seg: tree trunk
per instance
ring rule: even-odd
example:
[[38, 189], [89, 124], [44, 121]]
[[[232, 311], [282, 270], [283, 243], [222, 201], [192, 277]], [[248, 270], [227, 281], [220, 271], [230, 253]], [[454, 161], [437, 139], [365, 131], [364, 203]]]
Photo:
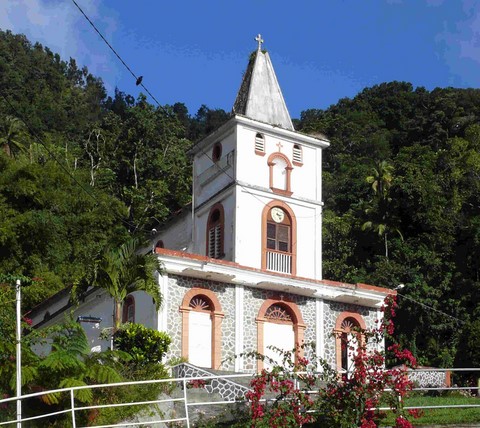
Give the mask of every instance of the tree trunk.
[[122, 306], [122, 302], [117, 300], [114, 301], [113, 330], [113, 334], [115, 334], [118, 329], [119, 329], [121, 324]]
[[388, 239], [387, 234], [388, 236], [387, 232], [384, 233], [385, 249], [385, 256], [388, 261], [389, 256], [388, 255]]

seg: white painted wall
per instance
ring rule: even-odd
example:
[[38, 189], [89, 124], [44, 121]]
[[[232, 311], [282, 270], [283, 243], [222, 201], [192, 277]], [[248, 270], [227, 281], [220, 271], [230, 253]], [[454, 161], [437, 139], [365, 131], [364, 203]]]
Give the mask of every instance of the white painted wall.
[[[265, 144], [265, 156], [255, 155], [255, 137], [258, 131], [254, 128], [239, 124], [237, 134], [238, 141], [237, 148], [237, 164], [236, 169], [237, 175], [237, 179], [243, 182], [269, 189], [269, 168], [267, 163], [270, 155], [279, 151], [285, 155], [289, 159], [293, 166], [291, 174], [291, 189], [294, 193], [293, 197], [300, 198], [304, 198], [316, 201], [322, 201], [321, 184], [321, 155], [322, 149], [314, 146], [301, 143], [294, 139], [290, 139], [280, 136], [263, 132]], [[294, 144], [298, 144], [302, 147], [303, 161], [303, 166], [298, 166], [293, 165], [293, 148]], [[280, 148], [276, 145], [280, 143], [282, 147]]]
[[[222, 189], [229, 183], [233, 181], [235, 175], [234, 166], [234, 158], [236, 154], [236, 143], [235, 128], [230, 127], [228, 131], [222, 135], [219, 135], [217, 139], [213, 139], [210, 143], [204, 146], [201, 151], [194, 156], [194, 163], [193, 172], [194, 176], [193, 191], [193, 199], [195, 207], [199, 207]], [[219, 172], [215, 164], [212, 160], [212, 150], [216, 142], [221, 142], [222, 148], [221, 160], [217, 164], [222, 164], [229, 158], [231, 165], [222, 172]], [[205, 174], [211, 178], [205, 181]]]
[[[236, 202], [236, 220], [235, 261], [240, 264], [260, 269], [262, 252], [262, 212], [265, 206], [273, 199], [271, 195], [264, 192], [238, 187]], [[316, 279], [321, 279], [321, 207], [306, 202], [284, 197], [274, 197], [277, 199], [286, 202], [295, 214], [297, 223], [297, 276]]]
[[[225, 215], [224, 244], [225, 260], [230, 260], [246, 266], [261, 268], [262, 249], [261, 245], [262, 211], [264, 206], [273, 200], [280, 200], [288, 204], [295, 214], [297, 226], [297, 275], [317, 279], [322, 279], [322, 206], [321, 167], [322, 149], [318, 146], [299, 134], [285, 135], [285, 131], [274, 128], [266, 130], [264, 125], [253, 123], [237, 123], [232, 120], [219, 134], [207, 138], [203, 143], [202, 150], [198, 151], [194, 158], [194, 198], [193, 253], [206, 255], [206, 227], [211, 207], [218, 202], [223, 204]], [[276, 195], [270, 188], [270, 169], [268, 165], [268, 156], [279, 151], [289, 158], [293, 166], [291, 173], [291, 190], [293, 194], [289, 197]], [[213, 148], [216, 142], [222, 143], [222, 158], [231, 154], [230, 161], [225, 172], [214, 174], [215, 168], [211, 157]], [[255, 154], [255, 138], [258, 131], [264, 136], [265, 146], [265, 157]], [[293, 165], [293, 146], [298, 143], [302, 149], [302, 166]], [[232, 179], [236, 179], [236, 187], [231, 186]]]
[[164, 248], [181, 251], [192, 251], [192, 221], [191, 210], [185, 209], [179, 216], [169, 223], [166, 228], [158, 233], [152, 241], [152, 245], [155, 246], [157, 241], [162, 240], [164, 244]]
[[210, 211], [214, 204], [221, 203], [224, 209], [225, 220], [224, 231], [224, 247], [225, 257], [222, 259], [232, 261], [233, 259], [233, 251], [235, 231], [234, 230], [235, 207], [234, 190], [233, 186], [232, 189], [226, 193], [222, 194], [217, 198], [215, 198], [198, 210], [195, 214], [195, 225], [193, 251], [195, 254], [206, 255], [207, 224]]

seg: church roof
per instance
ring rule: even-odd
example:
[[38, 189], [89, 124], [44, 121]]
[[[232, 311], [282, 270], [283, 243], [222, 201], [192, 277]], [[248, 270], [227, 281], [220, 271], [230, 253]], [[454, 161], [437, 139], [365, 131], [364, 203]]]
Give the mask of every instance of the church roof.
[[242, 83], [233, 107], [233, 113], [242, 115], [254, 120], [266, 123], [290, 130], [294, 131], [294, 128], [271, 62], [268, 52], [261, 50], [261, 45], [259, 42], [259, 48], [251, 54], [248, 66], [243, 78]]

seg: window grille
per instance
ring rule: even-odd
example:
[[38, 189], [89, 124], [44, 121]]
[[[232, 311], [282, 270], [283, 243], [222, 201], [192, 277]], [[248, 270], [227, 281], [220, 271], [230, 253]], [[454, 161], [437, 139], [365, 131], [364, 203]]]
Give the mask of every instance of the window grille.
[[210, 311], [211, 309], [209, 302], [202, 296], [196, 296], [190, 301], [189, 306], [190, 308], [198, 310]]
[[275, 304], [268, 308], [265, 314], [265, 318], [271, 320], [275, 321], [292, 322], [292, 319], [290, 315], [285, 308], [279, 305]]

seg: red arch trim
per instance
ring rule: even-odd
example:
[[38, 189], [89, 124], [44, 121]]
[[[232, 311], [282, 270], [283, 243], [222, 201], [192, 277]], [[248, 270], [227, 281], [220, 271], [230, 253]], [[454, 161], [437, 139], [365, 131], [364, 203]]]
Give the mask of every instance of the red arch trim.
[[[266, 299], [260, 308], [257, 319], [257, 351], [261, 354], [265, 354], [264, 343], [264, 330], [263, 326], [265, 322], [270, 322], [265, 317], [266, 312], [269, 307], [275, 304], [280, 305], [288, 309], [292, 318], [294, 331], [295, 343], [296, 347], [304, 343], [304, 338], [306, 326], [304, 323], [302, 315], [296, 304], [290, 301], [282, 299]], [[257, 371], [260, 372], [264, 367], [263, 360], [259, 359], [257, 362]], [[302, 357], [304, 352], [300, 346], [295, 356], [295, 362], [300, 357]]]
[[191, 300], [198, 295], [202, 295], [208, 298], [212, 304], [211, 316], [212, 324], [212, 349], [211, 356], [212, 354], [211, 368], [216, 369], [220, 368], [221, 362], [221, 342], [222, 338], [221, 333], [221, 323], [224, 316], [220, 303], [214, 292], [208, 289], [199, 287], [194, 287], [185, 294], [179, 309], [182, 315], [182, 341], [181, 350], [182, 356], [188, 359], [189, 347], [188, 349], [189, 337], [189, 313], [194, 310], [189, 305]]
[[264, 206], [262, 213], [262, 243], [261, 266], [262, 270], [266, 270], [266, 262], [267, 240], [266, 236], [267, 234], [267, 224], [268, 214], [272, 208], [277, 206], [282, 208], [286, 212], [290, 219], [291, 223], [291, 246], [292, 264], [292, 268], [291, 275], [296, 276], [297, 243], [297, 224], [295, 215], [292, 209], [284, 202], [277, 200], [273, 200]]

